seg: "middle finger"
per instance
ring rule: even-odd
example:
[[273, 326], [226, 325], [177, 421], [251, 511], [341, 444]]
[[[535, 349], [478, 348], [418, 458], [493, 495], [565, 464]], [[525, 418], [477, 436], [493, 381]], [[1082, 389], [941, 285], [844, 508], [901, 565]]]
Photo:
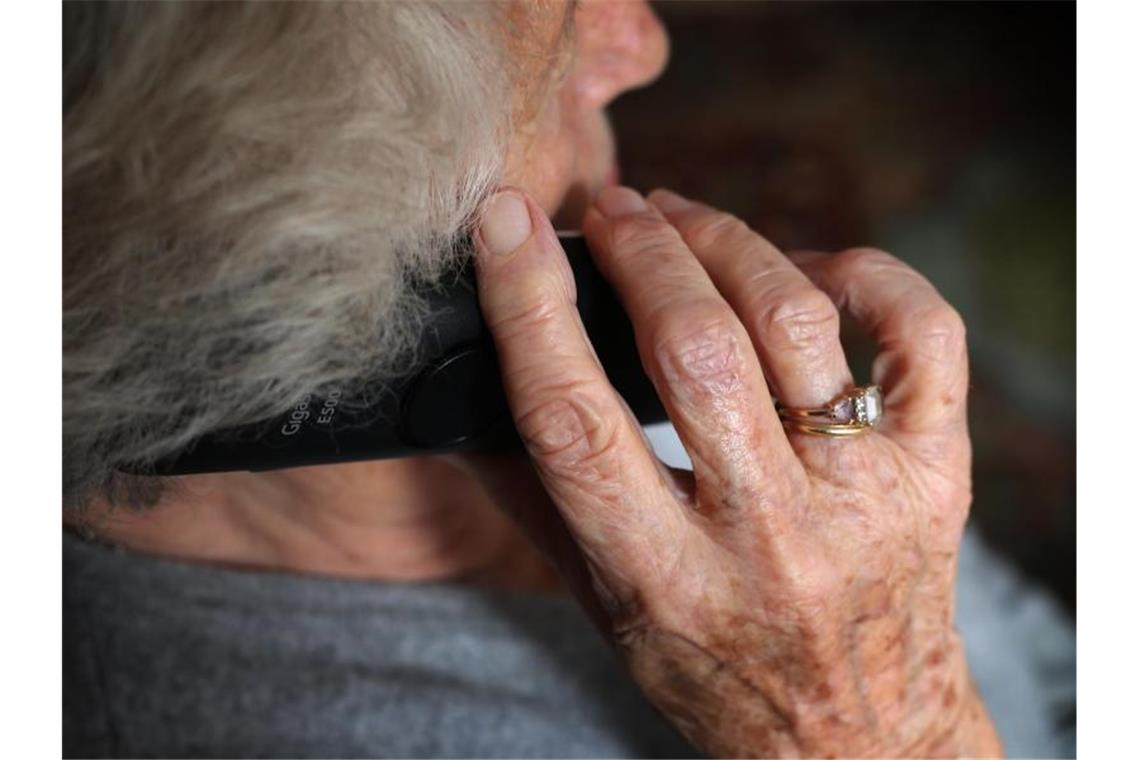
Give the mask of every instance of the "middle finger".
[[629, 188], [608, 188], [584, 217], [583, 230], [600, 269], [609, 279], [633, 322], [642, 361], [693, 463], [699, 496], [714, 497], [718, 504], [751, 510], [756, 506], [759, 486], [774, 477], [802, 471], [783, 431], [746, 329], [672, 225], [637, 193]]
[[820, 407], [851, 387], [852, 379], [840, 341], [840, 316], [833, 302], [774, 246], [735, 217], [664, 190], [656, 190], [648, 199], [674, 224], [727, 301], [743, 317], [775, 395], [785, 404], [798, 407]]

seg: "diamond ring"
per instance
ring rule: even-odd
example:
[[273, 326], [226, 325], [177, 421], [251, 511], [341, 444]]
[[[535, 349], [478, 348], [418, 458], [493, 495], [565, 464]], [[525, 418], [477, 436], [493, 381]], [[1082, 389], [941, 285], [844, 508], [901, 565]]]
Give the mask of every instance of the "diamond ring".
[[883, 413], [882, 392], [878, 385], [856, 387], [840, 395], [825, 406], [814, 408], [803, 408], [789, 407], [776, 400], [776, 409], [786, 428], [813, 435], [836, 437], [845, 437], [861, 435], [869, 431], [881, 421]]

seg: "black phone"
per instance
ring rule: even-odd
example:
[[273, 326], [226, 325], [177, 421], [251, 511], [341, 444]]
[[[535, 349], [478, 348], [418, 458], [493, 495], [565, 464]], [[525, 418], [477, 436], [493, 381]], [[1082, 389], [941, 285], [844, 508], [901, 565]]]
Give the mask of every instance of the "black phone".
[[[522, 447], [508, 410], [495, 349], [480, 312], [471, 261], [454, 276], [420, 292], [429, 305], [429, 315], [407, 372], [346, 398], [336, 391], [306, 398], [284, 415], [248, 426], [220, 430], [200, 438], [185, 449], [143, 470], [128, 467], [132, 472], [165, 475], [244, 470], [254, 471], [353, 461], [426, 455], [459, 450], [498, 450]], [[666, 413], [641, 365], [632, 326], [612, 289], [595, 266], [582, 236], [576, 233], [558, 233], [577, 283], [577, 309], [609, 380], [643, 425], [666, 420]]]

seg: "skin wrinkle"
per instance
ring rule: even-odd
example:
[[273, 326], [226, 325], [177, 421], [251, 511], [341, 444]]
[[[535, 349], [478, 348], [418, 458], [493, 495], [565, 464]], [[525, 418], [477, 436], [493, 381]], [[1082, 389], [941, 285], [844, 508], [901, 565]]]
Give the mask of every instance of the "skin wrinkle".
[[726, 399], [726, 403], [733, 403], [745, 388], [742, 376], [743, 357], [734, 330], [722, 321], [717, 320], [695, 329], [691, 333], [668, 337], [657, 344], [654, 355], [664, 374], [664, 380], [668, 388], [686, 390], [699, 397], [710, 397], [715, 400]]
[[[770, 302], [777, 304], [766, 310], [758, 310], [770, 341], [776, 344], [771, 348], [793, 351], [821, 350], [821, 338], [833, 333], [838, 334], [839, 322], [838, 313], [827, 298], [806, 284], [794, 286], [787, 285], [783, 287], [796, 288], [792, 293], [782, 296], [770, 294]], [[816, 303], [808, 303], [808, 299], [814, 299]]]

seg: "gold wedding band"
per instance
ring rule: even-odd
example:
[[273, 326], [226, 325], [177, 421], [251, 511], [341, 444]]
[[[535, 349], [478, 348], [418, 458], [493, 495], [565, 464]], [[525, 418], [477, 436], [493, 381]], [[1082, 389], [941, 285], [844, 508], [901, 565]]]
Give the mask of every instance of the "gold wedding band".
[[811, 435], [833, 437], [852, 437], [862, 435], [869, 431], [881, 421], [884, 409], [881, 388], [876, 385], [856, 387], [842, 394], [823, 407], [809, 408], [787, 407], [776, 399], [775, 403], [779, 415], [786, 428]]

